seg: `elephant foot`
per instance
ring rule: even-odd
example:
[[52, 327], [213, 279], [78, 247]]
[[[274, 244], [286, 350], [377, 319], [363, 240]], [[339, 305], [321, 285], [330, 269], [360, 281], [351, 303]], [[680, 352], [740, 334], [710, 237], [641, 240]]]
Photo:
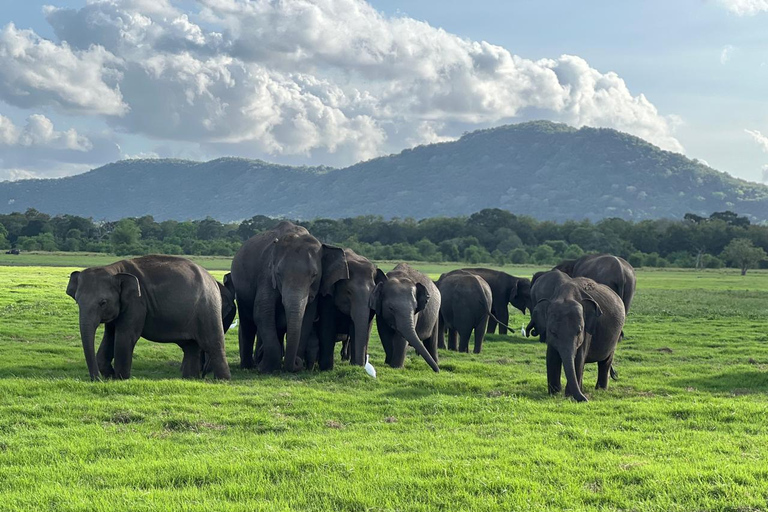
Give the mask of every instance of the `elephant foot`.
[[104, 367], [100, 367], [99, 371], [104, 379], [110, 379], [114, 378], [115, 374], [114, 368], [110, 365]]
[[551, 395], [558, 395], [562, 391], [562, 387], [560, 386], [548, 386], [548, 393]]

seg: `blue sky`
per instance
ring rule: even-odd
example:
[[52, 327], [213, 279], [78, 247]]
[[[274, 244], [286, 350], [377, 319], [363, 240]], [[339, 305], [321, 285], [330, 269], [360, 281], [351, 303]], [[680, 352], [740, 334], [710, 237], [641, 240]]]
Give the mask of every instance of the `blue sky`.
[[[202, 159], [236, 155], [294, 164], [344, 165], [420, 143], [449, 140], [466, 130], [543, 117], [572, 124], [613, 127], [639, 135], [666, 149], [680, 151], [740, 178], [767, 182], [768, 106], [764, 93], [768, 77], [768, 2], [761, 0], [589, 1], [434, 1], [348, 0], [284, 1], [280, 8], [261, 0], [248, 4], [241, 0], [112, 0], [87, 6], [85, 0], [0, 1], [0, 52], [12, 50], [0, 67], [0, 179], [77, 173], [119, 158], [142, 156], [173, 156]], [[43, 73], [42, 83], [25, 75]], [[44, 12], [47, 3], [58, 10]]]

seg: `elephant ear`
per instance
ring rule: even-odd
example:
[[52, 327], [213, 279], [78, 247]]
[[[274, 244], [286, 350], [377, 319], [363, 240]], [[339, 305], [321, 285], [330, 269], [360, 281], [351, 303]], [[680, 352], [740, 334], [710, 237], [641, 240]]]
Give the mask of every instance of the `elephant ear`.
[[130, 302], [142, 296], [141, 287], [138, 277], [133, 274], [127, 273], [117, 273], [114, 277], [117, 281], [120, 292], [121, 302], [126, 303]]
[[376, 285], [377, 284], [382, 283], [387, 281], [388, 279], [386, 275], [381, 269], [377, 267], [374, 280]]
[[223, 279], [224, 288], [231, 294], [233, 301], [235, 297], [235, 290], [234, 283], [232, 279], [231, 273], [226, 273]]
[[520, 278], [515, 280], [510, 293], [509, 301], [514, 307], [518, 309], [525, 315], [526, 306], [529, 302], [531, 285], [529, 279]]
[[[234, 289], [230, 290], [229, 287], [217, 282], [219, 288], [221, 299], [221, 312], [223, 328], [225, 332], [229, 329], [236, 315], [236, 307], [234, 301]], [[225, 282], [227, 281], [228, 273], [225, 277]], [[231, 285], [231, 278], [228, 283]]]
[[416, 304], [415, 314], [425, 309], [426, 306], [429, 301], [430, 295], [427, 289], [424, 285], [420, 283], [416, 283], [416, 298], [417, 306]]
[[574, 272], [574, 267], [576, 262], [575, 258], [570, 260], [564, 260], [554, 267], [553, 270], [558, 270], [572, 277]]
[[582, 306], [584, 310], [585, 331], [590, 335], [594, 335], [597, 327], [598, 318], [602, 315], [602, 310], [596, 301], [587, 293], [584, 291], [582, 295], [583, 299]]
[[376, 284], [369, 298], [369, 308], [374, 311], [378, 313], [380, 311], [382, 291], [385, 283], [381, 282]]
[[66, 291], [67, 295], [68, 295], [74, 299], [77, 291], [79, 277], [81, 273], [80, 271], [75, 271], [70, 274], [69, 282]]
[[349, 270], [346, 256], [343, 249], [324, 244], [322, 246], [322, 267], [321, 294], [326, 296], [332, 294], [334, 285], [340, 280], [345, 279], [349, 279]]

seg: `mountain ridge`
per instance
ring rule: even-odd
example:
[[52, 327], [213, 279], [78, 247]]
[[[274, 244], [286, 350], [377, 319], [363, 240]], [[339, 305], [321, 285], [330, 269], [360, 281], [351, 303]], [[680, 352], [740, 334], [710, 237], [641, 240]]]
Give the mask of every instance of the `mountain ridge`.
[[759, 221], [768, 220], [768, 186], [735, 178], [677, 153], [662, 150], [639, 138], [611, 129], [568, 126], [543, 120], [473, 131], [454, 141], [419, 146], [338, 169], [325, 166], [290, 166], [236, 157], [224, 157], [205, 162], [176, 159], [123, 160], [74, 176], [49, 180], [36, 179], [0, 183], [0, 213], [34, 208], [47, 214], [73, 214], [107, 220], [150, 214], [159, 220], [213, 217], [223, 221], [240, 220], [258, 214], [304, 219], [323, 217], [339, 218], [360, 215], [424, 218], [434, 216], [467, 215], [485, 208], [498, 207], [544, 220], [591, 219], [618, 217], [635, 220], [670, 217], [679, 219], [686, 213], [708, 214], [714, 211], [731, 210]]

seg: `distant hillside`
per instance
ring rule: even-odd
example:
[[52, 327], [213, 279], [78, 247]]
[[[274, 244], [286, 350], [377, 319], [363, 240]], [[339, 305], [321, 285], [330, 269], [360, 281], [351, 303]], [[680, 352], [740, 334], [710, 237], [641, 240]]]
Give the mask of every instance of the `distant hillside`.
[[50, 214], [67, 213], [107, 220], [149, 214], [158, 219], [195, 219], [210, 216], [223, 221], [240, 220], [258, 214], [296, 218], [343, 217], [367, 214], [419, 218], [443, 215], [455, 216], [495, 207], [541, 219], [555, 220], [614, 217], [637, 220], [662, 217], [681, 218], [686, 212], [708, 215], [714, 211], [731, 210], [758, 220], [768, 220], [768, 187], [734, 178], [681, 155], [663, 151], [641, 139], [611, 129], [575, 128], [548, 122], [532, 122], [472, 132], [453, 142], [422, 146], [341, 169], [283, 166], [256, 160], [225, 158], [203, 163], [179, 160], [129, 160], [110, 164], [78, 176], [52, 180], [30, 180], [0, 183], [0, 212], [23, 211], [31, 207]]

